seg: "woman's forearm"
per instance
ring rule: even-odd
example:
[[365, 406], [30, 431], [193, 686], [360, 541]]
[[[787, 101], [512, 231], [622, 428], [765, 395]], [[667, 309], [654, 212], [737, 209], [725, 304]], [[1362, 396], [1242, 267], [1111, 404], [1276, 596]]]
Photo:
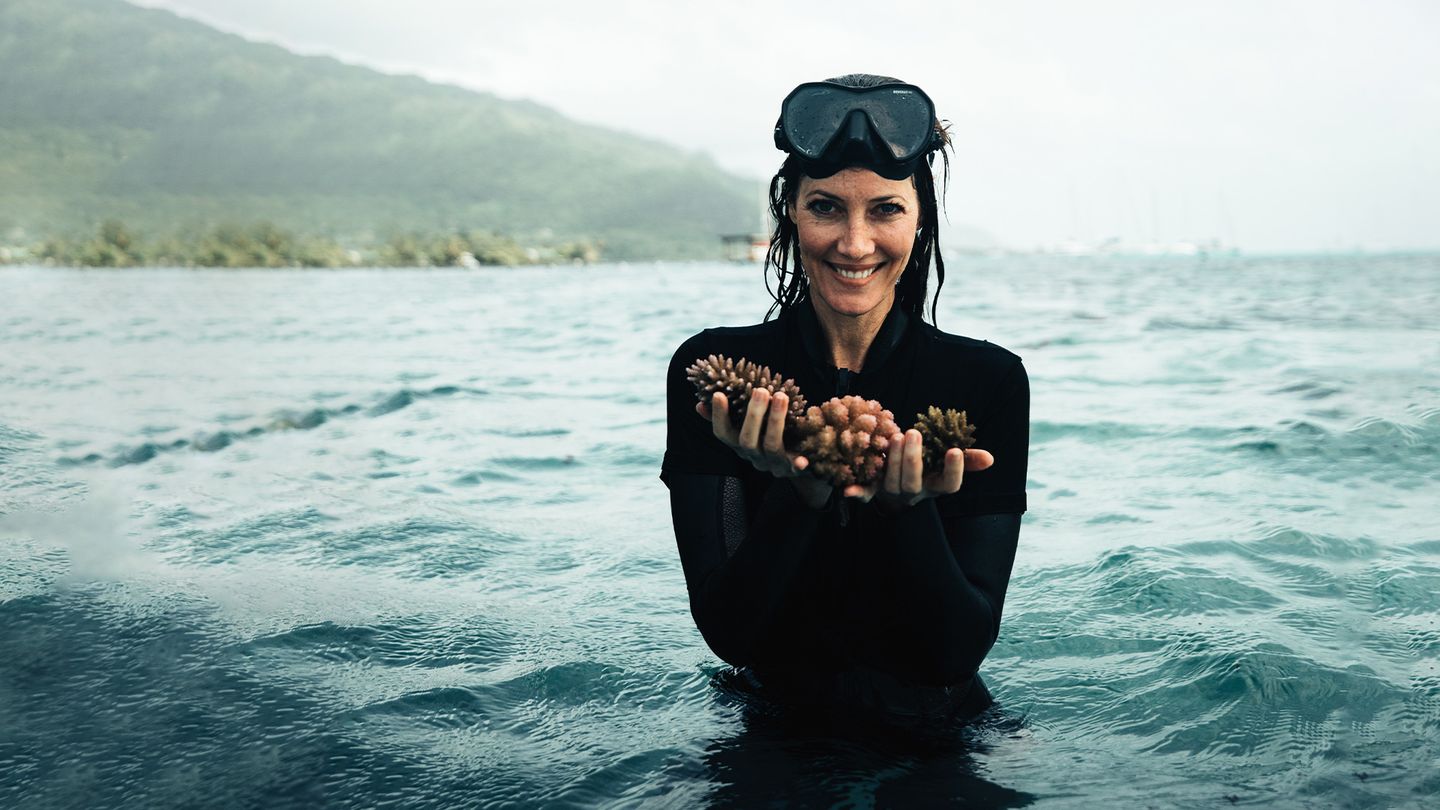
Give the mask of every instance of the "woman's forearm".
[[[931, 500], [888, 516], [873, 511], [867, 518], [867, 561], [875, 576], [888, 578], [895, 583], [893, 605], [878, 606], [889, 614], [889, 620], [878, 623], [887, 630], [869, 640], [868, 649], [859, 651], [875, 666], [924, 684], [945, 685], [959, 682], [976, 671], [998, 636], [1000, 615], [1018, 533], [1018, 516], [996, 515], [989, 531], [966, 531], [982, 524], [965, 521], [952, 522], [948, 532]], [[957, 558], [956, 549], [982, 543], [987, 547]]]
[[[790, 482], [780, 479], [770, 486], [753, 517], [746, 522], [744, 504], [738, 497], [725, 497], [723, 479], [713, 476], [684, 476], [699, 480], [677, 481], [671, 486], [673, 518], [689, 589], [692, 614], [706, 642], [717, 655], [734, 666], [750, 665], [756, 648], [768, 630], [812, 544], [824, 513], [806, 505]], [[744, 532], [732, 553], [726, 554], [724, 527], [727, 521]]]

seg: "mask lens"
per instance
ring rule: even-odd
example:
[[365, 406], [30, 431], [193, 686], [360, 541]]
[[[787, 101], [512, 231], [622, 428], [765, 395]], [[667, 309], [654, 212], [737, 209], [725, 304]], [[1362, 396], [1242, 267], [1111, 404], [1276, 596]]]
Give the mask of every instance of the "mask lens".
[[913, 158], [922, 152], [928, 144], [933, 123], [933, 116], [929, 102], [915, 91], [904, 88], [882, 88], [855, 99], [855, 106], [864, 111], [883, 140], [885, 146], [898, 161]]
[[826, 146], [837, 131], [851, 108], [853, 94], [821, 85], [812, 85], [792, 95], [787, 101], [782, 112], [787, 135], [793, 148], [805, 158], [818, 159]]

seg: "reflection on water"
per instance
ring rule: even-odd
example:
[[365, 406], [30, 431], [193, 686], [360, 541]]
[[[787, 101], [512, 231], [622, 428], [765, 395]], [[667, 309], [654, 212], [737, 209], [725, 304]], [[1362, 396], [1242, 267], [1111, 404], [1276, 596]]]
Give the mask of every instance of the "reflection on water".
[[906, 722], [878, 715], [799, 708], [769, 700], [754, 685], [732, 670], [723, 670], [712, 681], [719, 703], [738, 710], [741, 730], [733, 736], [716, 739], [704, 750], [704, 773], [712, 787], [706, 802], [718, 807], [814, 806], [872, 806], [883, 807], [940, 806], [1005, 808], [1028, 806], [1036, 797], [986, 780], [977, 759], [988, 751], [987, 738], [1022, 732], [1022, 723], [997, 706], [971, 721]]

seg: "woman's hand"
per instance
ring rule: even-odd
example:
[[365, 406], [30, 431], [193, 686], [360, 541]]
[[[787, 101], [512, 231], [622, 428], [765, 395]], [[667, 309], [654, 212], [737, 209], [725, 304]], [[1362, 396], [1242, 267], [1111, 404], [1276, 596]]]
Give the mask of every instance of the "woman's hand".
[[803, 472], [810, 464], [805, 457], [787, 452], [784, 448], [783, 433], [789, 398], [783, 393], [770, 394], [768, 390], [756, 388], [752, 393], [743, 423], [738, 428], [730, 422], [727, 396], [718, 392], [713, 395], [711, 404], [697, 403], [696, 410], [703, 417], [710, 419], [714, 435], [757, 469], [780, 478], [790, 479], [805, 505], [818, 510], [829, 501], [833, 487]]
[[923, 469], [923, 451], [921, 434], [913, 429], [903, 434], [896, 433], [891, 437], [884, 471], [879, 479], [866, 486], [856, 485], [847, 486], [842, 495], [866, 501], [876, 499], [881, 508], [888, 511], [898, 511], [930, 498], [951, 494], [960, 489], [965, 471], [981, 471], [993, 465], [995, 457], [986, 450], [952, 448], [946, 453], [942, 470], [925, 475]]

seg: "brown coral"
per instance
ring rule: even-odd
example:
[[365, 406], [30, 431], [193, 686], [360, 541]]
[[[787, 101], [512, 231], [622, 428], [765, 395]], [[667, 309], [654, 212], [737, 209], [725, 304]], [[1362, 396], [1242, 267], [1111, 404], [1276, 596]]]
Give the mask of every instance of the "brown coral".
[[718, 392], [726, 394], [731, 419], [737, 426], [742, 423], [753, 391], [759, 387], [772, 393], [783, 392], [788, 398], [787, 428], [796, 423], [806, 413], [806, 400], [792, 379], [783, 379], [767, 367], [758, 365], [743, 358], [732, 360], [723, 355], [711, 355], [697, 361], [686, 369], [687, 377], [696, 388], [697, 398], [708, 405], [714, 393]]
[[[698, 360], [687, 369], [687, 377], [696, 388], [697, 398], [708, 403], [715, 392], [726, 393], [732, 418], [737, 425], [742, 421], [753, 391], [758, 388], [785, 393], [789, 399], [785, 434], [787, 448], [809, 459], [809, 473], [838, 487], [869, 484], [878, 478], [883, 470], [890, 437], [899, 432], [892, 413], [876, 401], [856, 396], [833, 398], [818, 406], [807, 406], [805, 399], [792, 379], [783, 379], [768, 368], [742, 358], [732, 360], [723, 355], [712, 355]], [[946, 437], [955, 423], [953, 418], [933, 408], [931, 420], [940, 430], [917, 425], [925, 435], [927, 430]], [[964, 423], [964, 413], [959, 413], [959, 434], [968, 447], [970, 427]]]
[[966, 412], [930, 406], [925, 414], [917, 414], [915, 428], [922, 435], [923, 463], [926, 472], [937, 472], [943, 469], [944, 458], [949, 449], [973, 447], [975, 426], [968, 423]]
[[875, 401], [856, 396], [847, 396], [842, 398], [833, 398], [820, 406], [810, 406], [796, 425], [796, 431], [801, 437], [795, 446], [796, 452], [808, 458], [810, 472], [840, 488], [854, 484], [867, 484], [878, 478], [883, 467], [890, 436], [898, 432], [892, 413]]

